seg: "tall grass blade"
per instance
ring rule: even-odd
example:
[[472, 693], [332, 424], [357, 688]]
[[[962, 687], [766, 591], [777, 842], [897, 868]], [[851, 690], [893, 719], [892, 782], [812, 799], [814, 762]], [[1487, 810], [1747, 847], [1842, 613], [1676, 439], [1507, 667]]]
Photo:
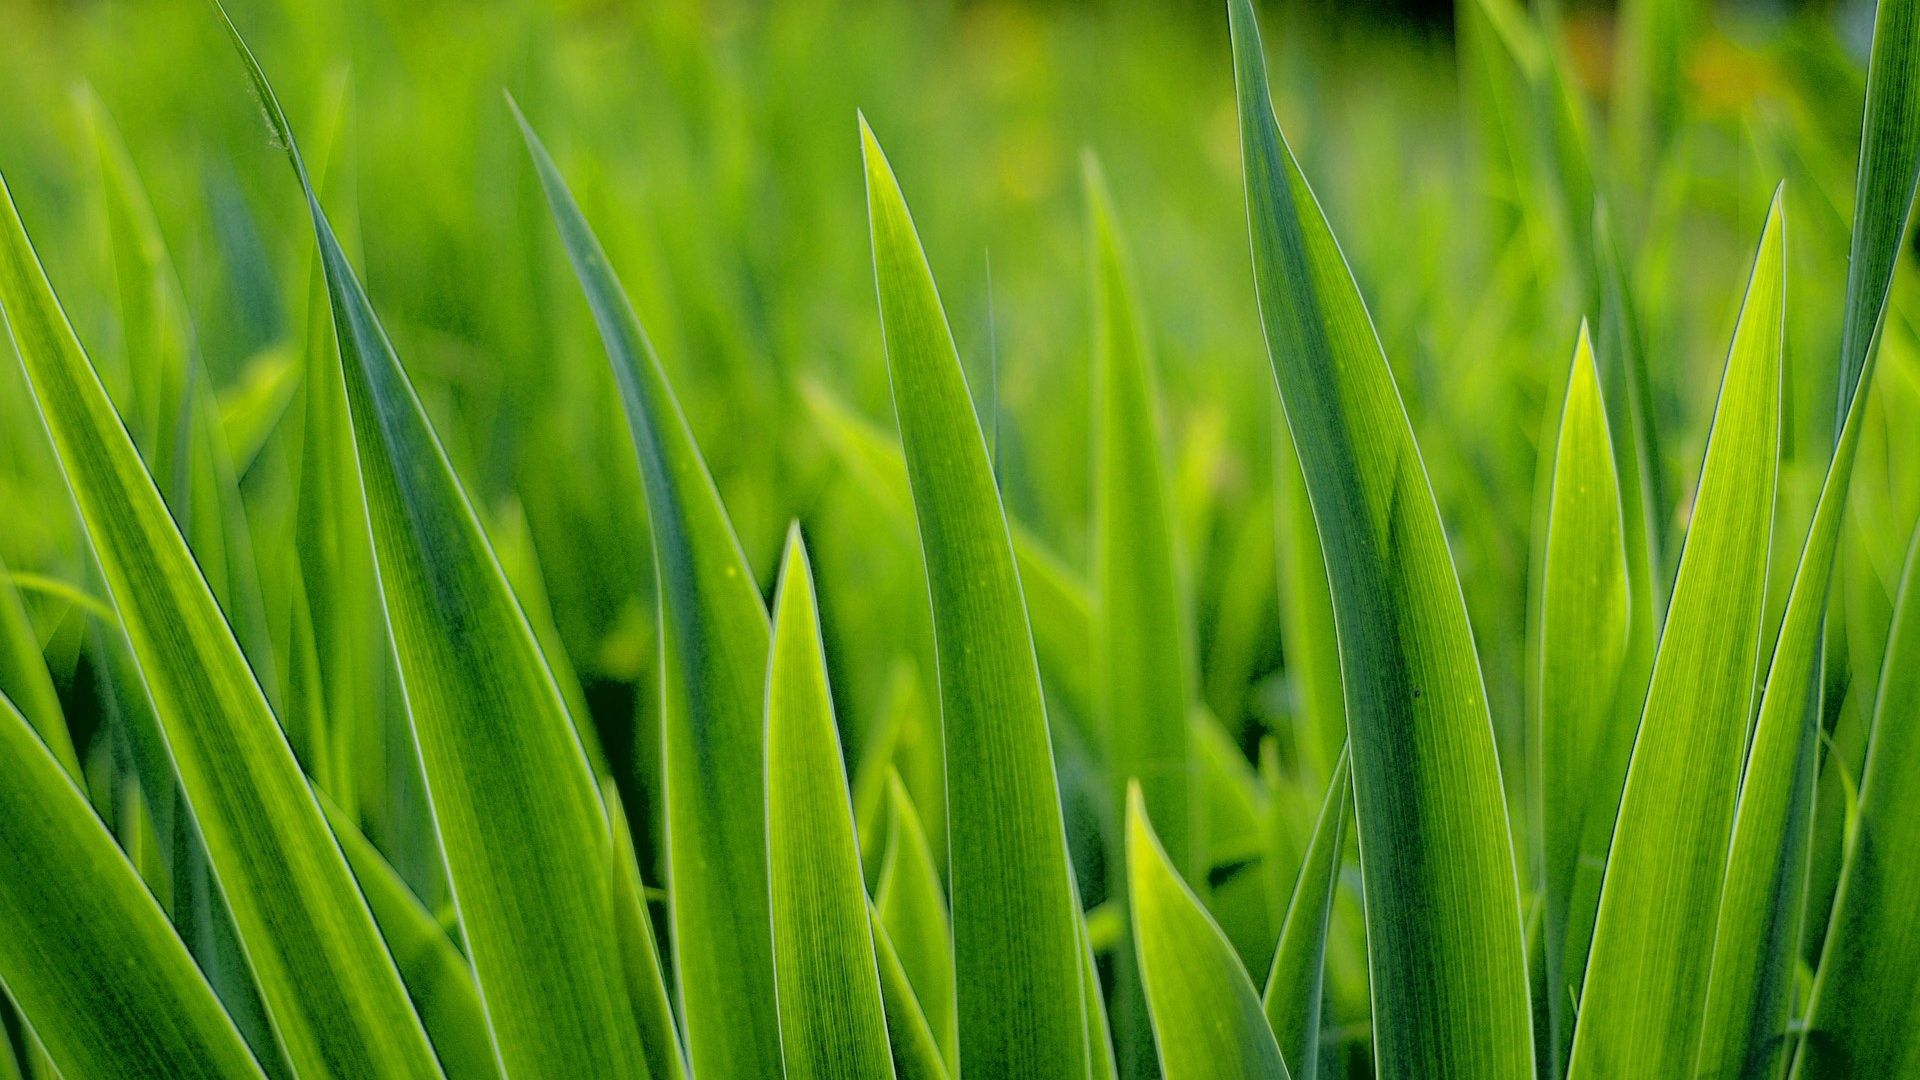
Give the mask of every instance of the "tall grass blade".
[[1540, 607], [1540, 673], [1532, 766], [1539, 789], [1540, 870], [1544, 904], [1542, 931], [1553, 1054], [1563, 1064], [1572, 1044], [1572, 1007], [1582, 982], [1604, 867], [1641, 703], [1628, 675], [1647, 659], [1635, 657], [1628, 534], [1609, 421], [1585, 324], [1581, 326], [1560, 421], [1548, 500]]
[[1344, 753], [1338, 757], [1286, 911], [1261, 1003], [1284, 1059], [1295, 1076], [1310, 1080], [1320, 1075], [1321, 1033], [1323, 1024], [1326, 946], [1346, 838], [1345, 826], [1352, 804], [1350, 761]]
[[1783, 192], [1776, 192], [1757, 251], [1730, 351], [1675, 588], [1625, 783], [1598, 909], [1568, 1074], [1578, 1080], [1683, 1074], [1690, 1068], [1698, 1042], [1728, 842], [1753, 702], [1780, 447], [1785, 235]]
[[[69, 1077], [184, 1078], [261, 1078], [262, 1072], [171, 925], [67, 771], [8, 700], [0, 696], [0, 821], [6, 822], [0, 862], [0, 981], [62, 1072]], [[4, 1031], [0, 1032], [0, 1056], [12, 1057]]]
[[14, 701], [55, 759], [76, 783], [82, 782], [82, 770], [63, 711], [38, 638], [19, 593], [4, 563], [0, 563], [0, 694]]
[[582, 214], [547, 152], [523, 121], [522, 128], [557, 228], [584, 291], [612, 365], [644, 480], [659, 585], [667, 875], [675, 971], [692, 1072], [704, 1080], [778, 1078], [781, 1066], [767, 888], [764, 759], [764, 696], [769, 623], [755, 580], [662, 366]]
[[984, 441], [932, 275], [894, 174], [863, 118], [862, 126], [873, 253], [883, 335], [930, 589], [945, 734], [947, 776], [967, 781], [949, 784], [949, 856], [954, 926], [960, 1067], [967, 1075], [1082, 1078], [1087, 1054], [1078, 920], [1037, 665], [1009, 533]]
[[877, 910], [869, 905], [869, 922], [873, 934], [883, 1002], [897, 1080], [946, 1080], [953, 1075], [916, 996], [912, 985]]
[[1163, 1076], [1168, 1080], [1232, 1077], [1242, 1080], [1287, 1080], [1289, 1074], [1254, 988], [1230, 943], [1180, 876], [1156, 839], [1138, 786], [1129, 792], [1126, 826], [1133, 931]]
[[618, 966], [605, 811], [572, 720], [479, 521], [371, 304], [317, 201], [288, 124], [261, 69], [234, 30], [234, 38], [278, 142], [285, 147], [307, 201], [327, 280], [380, 586], [407, 708], [460, 922], [504, 1074], [511, 1076], [646, 1075]]
[[608, 806], [613, 832], [612, 851], [616, 912], [624, 974], [649, 1072], [653, 1080], [685, 1080], [687, 1073], [684, 1050], [674, 1016], [646, 894], [626, 816], [611, 782], [602, 782], [602, 795]]
[[1326, 556], [1343, 672], [1373, 977], [1375, 1050], [1381, 1076], [1460, 1075], [1494, 1078], [1528, 1076], [1532, 1067], [1531, 1030], [1515, 865], [1489, 710], [1463, 602], [1420, 453], [1370, 318], [1332, 232], [1279, 129], [1267, 92], [1265, 63], [1250, 2], [1232, 0], [1233, 45], [1256, 285], [1274, 375], [1299, 454]]
[[315, 1076], [439, 1076], [433, 1054], [377, 929], [253, 673], [53, 293], [4, 184], [0, 181], [0, 299], [31, 386], [148, 691], [169, 752], [277, 1034], [293, 1067]]
[[767, 767], [768, 856], [775, 973], [786, 1075], [794, 1080], [862, 1080], [893, 1075], [851, 805], [830, 693], [810, 566], [797, 523], [789, 531], [774, 610], [767, 696]]
[[957, 1026], [951, 927], [937, 865], [916, 808], [897, 772], [888, 772], [887, 795], [891, 825], [874, 901], [951, 1074], [957, 1071]]

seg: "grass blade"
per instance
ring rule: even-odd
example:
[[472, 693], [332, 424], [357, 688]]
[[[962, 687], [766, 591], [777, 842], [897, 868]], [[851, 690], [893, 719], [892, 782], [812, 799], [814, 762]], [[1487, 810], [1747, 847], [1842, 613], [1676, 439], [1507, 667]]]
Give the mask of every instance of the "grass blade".
[[885, 346], [929, 582], [944, 721], [947, 775], [975, 782], [949, 784], [949, 841], [961, 1069], [975, 1075], [1081, 1078], [1085, 1071], [1086, 1041], [1079, 939], [1058, 791], [1033, 645], [1006, 521], [982, 435], [932, 275], [893, 171], [862, 119], [873, 254]]
[[904, 968], [877, 910], [869, 906], [869, 920], [874, 943], [896, 1080], [947, 1080], [951, 1073]]
[[[258, 1078], [263, 1076], [235, 1027], [159, 907], [65, 769], [8, 700], [0, 696], [0, 821], [6, 821], [6, 842], [0, 848], [0, 954], [0, 980], [60, 1069], [71, 1077], [182, 1078]], [[12, 1056], [4, 1032], [0, 1032], [0, 1056]]]
[[1490, 716], [1461, 593], [1413, 433], [1367, 311], [1332, 232], [1279, 129], [1267, 92], [1265, 62], [1250, 2], [1232, 0], [1233, 45], [1256, 285], [1270, 356], [1325, 551], [1343, 669], [1373, 977], [1375, 1047], [1381, 1075], [1526, 1076], [1532, 1069], [1531, 1028], [1515, 865]]
[[1539, 793], [1539, 843], [1547, 997], [1555, 1059], [1563, 1063], [1570, 1051], [1573, 1023], [1570, 1008], [1581, 987], [1608, 846], [1631, 751], [1640, 702], [1626, 681], [1629, 670], [1640, 670], [1646, 658], [1630, 661], [1633, 645], [1627, 524], [1609, 420], [1585, 324], [1581, 325], [1560, 423], [1547, 512], [1540, 605], [1540, 674], [1532, 765]]
[[795, 1080], [859, 1080], [893, 1075], [851, 805], [830, 693], [809, 562], [796, 523], [789, 531], [774, 612], [767, 696], [767, 770], [768, 856], [775, 972], [786, 1075]]
[[1920, 907], [1920, 878], [1911, 855], [1920, 843], [1920, 804], [1912, 796], [1920, 782], [1920, 549], [1920, 532], [1916, 532], [1900, 587], [1860, 790], [1857, 829], [1852, 839], [1808, 1009], [1808, 1031], [1794, 1067], [1795, 1077], [1856, 1076], [1910, 1077], [1920, 1073], [1920, 1045], [1911, 1037], [1920, 1021], [1920, 924], [1913, 915]]
[[614, 861], [616, 914], [626, 982], [650, 1075], [656, 1080], [686, 1080], [685, 1053], [676, 1028], [646, 895], [626, 817], [612, 783], [603, 781], [602, 790], [613, 828], [614, 840], [611, 853]]
[[1199, 1080], [1223, 1076], [1252, 1080], [1285, 1080], [1289, 1075], [1254, 988], [1231, 945], [1166, 856], [1154, 833], [1137, 785], [1129, 793], [1126, 829], [1134, 939], [1165, 1080]]
[[35, 631], [5, 563], [0, 563], [0, 693], [13, 701], [69, 776], [81, 782], [82, 772], [62, 708]]
[[890, 771], [886, 781], [891, 825], [875, 897], [876, 908], [906, 972], [950, 1073], [957, 1073], [957, 1052], [954, 975], [951, 928], [937, 866], [917, 811], [898, 774]]
[[0, 181], [0, 298], [38, 404], [153, 703], [173, 761], [279, 1039], [292, 1066], [315, 1076], [439, 1076], [433, 1054], [377, 929], [253, 673], [53, 293], [4, 184]]
[[663, 368], [594, 236], [544, 148], [523, 121], [523, 131], [557, 227], [590, 306], [614, 371], [643, 474], [659, 582], [667, 855], [675, 968], [692, 1072], [706, 1080], [761, 1080], [780, 1076], [780, 1028], [775, 1011], [766, 861], [764, 755], [764, 698], [769, 623], [755, 580]]
[[1281, 932], [1261, 1004], [1283, 1056], [1296, 1076], [1310, 1079], [1320, 1076], [1320, 1044], [1323, 1012], [1326, 947], [1346, 835], [1344, 827], [1352, 805], [1350, 761], [1344, 753], [1338, 757], [1282, 923]]
[[605, 812], [580, 742], [549, 670], [470, 503], [373, 308], [317, 201], [285, 118], [260, 68], [234, 31], [234, 37], [278, 141], [286, 148], [309, 206], [328, 285], [381, 592], [406, 702], [461, 926], [504, 1073], [523, 1076], [646, 1075], [617, 963]]
[[1781, 435], [1784, 209], [1777, 191], [1758, 248], [1728, 359], [1689, 530], [1626, 781], [1599, 904], [1569, 1071], [1576, 1078], [1680, 1075], [1690, 1068], [1698, 1041], [1716, 915], [1753, 699]]

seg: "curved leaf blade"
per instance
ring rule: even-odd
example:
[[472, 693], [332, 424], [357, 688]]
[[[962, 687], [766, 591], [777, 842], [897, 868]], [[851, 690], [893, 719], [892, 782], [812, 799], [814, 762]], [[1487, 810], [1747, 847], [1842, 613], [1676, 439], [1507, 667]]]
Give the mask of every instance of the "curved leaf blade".
[[[164, 914], [60, 762], [8, 700], [0, 696], [0, 820], [6, 823], [0, 854], [0, 954], [0, 982], [65, 1075], [141, 1078], [259, 1078], [263, 1076], [238, 1032]], [[0, 1035], [0, 1056], [13, 1053]]]
[[775, 975], [786, 1075], [795, 1080], [862, 1080], [893, 1075], [852, 809], [828, 682], [810, 566], [796, 522], [789, 531], [774, 611], [767, 695], [767, 769], [768, 857]]
[[1578, 1078], [1679, 1075], [1691, 1067], [1698, 1042], [1715, 924], [1751, 711], [1761, 631], [1781, 433], [1781, 381], [1784, 316], [1784, 203], [1777, 191], [1761, 237], [1729, 355], [1686, 543], [1627, 775], [1598, 908], [1568, 1075]]
[[40, 410], [141, 672], [175, 767], [278, 1037], [292, 1066], [317, 1076], [440, 1076], [431, 1048], [378, 931], [265, 696], [41, 269], [4, 181], [0, 182], [0, 300]]
[[1289, 1074], [1253, 986], [1230, 943], [1176, 871], [1154, 833], [1138, 786], [1129, 791], [1126, 824], [1130, 894], [1135, 944], [1165, 1080], [1197, 1080], [1225, 1076], [1249, 1080], [1287, 1080]]
[[949, 1072], [957, 1072], [957, 1053], [954, 974], [951, 928], [938, 869], [915, 806], [898, 774], [890, 770], [887, 781], [890, 828], [874, 902], [939, 1046]]
[[1375, 1049], [1381, 1075], [1530, 1076], [1532, 1035], [1515, 863], [1490, 716], [1462, 597], [1419, 451], [1370, 317], [1333, 234], [1280, 130], [1268, 94], [1264, 57], [1249, 0], [1231, 0], [1232, 32], [1255, 281], [1270, 358], [1327, 558], [1344, 683], [1373, 976]]
[[950, 784], [948, 812], [960, 1065], [969, 1075], [1080, 1078], [1087, 1053], [1079, 937], [1057, 784], [1034, 650], [1006, 521], [982, 434], [933, 278], [894, 173], [862, 117], [872, 245], [885, 348], [929, 582], [944, 723], [947, 774], [970, 782]]
[[765, 838], [764, 690], [769, 631], [767, 614], [749, 566], [663, 367], [581, 212], [545, 149], [522, 118], [522, 129], [557, 228], [588, 301], [614, 373], [642, 470], [659, 584], [667, 872], [675, 972], [692, 1073], [712, 1080], [778, 1078], [781, 1070], [780, 1030], [775, 1008]]
[[572, 720], [496, 556], [396, 353], [316, 198], [291, 131], [263, 72], [235, 31], [233, 35], [277, 139], [285, 147], [308, 204], [329, 294], [381, 593], [408, 712], [461, 926], [503, 1071], [510, 1076], [647, 1075], [617, 962], [606, 813]]
[[1302, 1078], [1318, 1078], [1323, 1007], [1326, 946], [1346, 836], [1345, 825], [1352, 803], [1350, 760], [1344, 752], [1338, 757], [1283, 920], [1280, 936], [1263, 994], [1262, 1007], [1284, 1059], [1291, 1063], [1291, 1071]]

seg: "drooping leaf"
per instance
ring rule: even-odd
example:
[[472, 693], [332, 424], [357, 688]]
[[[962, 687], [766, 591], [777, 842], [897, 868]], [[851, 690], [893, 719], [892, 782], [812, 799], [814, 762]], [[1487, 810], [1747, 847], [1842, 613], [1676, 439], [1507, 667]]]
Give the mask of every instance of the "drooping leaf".
[[[7, 698], [0, 696], [0, 821], [6, 822], [0, 857], [0, 981], [60, 1069], [69, 1077], [186, 1078], [260, 1078], [260, 1068], [166, 917], [64, 768]], [[4, 1031], [0, 1031], [0, 1056], [12, 1057]]]
[[1281, 133], [1267, 93], [1265, 63], [1250, 3], [1232, 0], [1233, 43], [1256, 288], [1276, 381], [1299, 455], [1324, 550], [1340, 645], [1373, 973], [1375, 1052], [1382, 1075], [1527, 1076], [1532, 1070], [1532, 1038], [1515, 866], [1490, 717], [1464, 605], [1424, 466], [1376, 333], [1329, 226]]
[[661, 365], [604, 254], [544, 147], [523, 122], [523, 132], [564, 246], [579, 278], [612, 365], [643, 474], [660, 596], [667, 867], [675, 971], [692, 1072], [706, 1080], [778, 1078], [781, 1068], [768, 904], [764, 801], [764, 687], [769, 628], [761, 597], [720, 498]]
[[1781, 377], [1784, 312], [1784, 206], [1777, 191], [1760, 241], [1729, 355], [1688, 534], [1627, 775], [1600, 898], [1569, 1070], [1577, 1080], [1679, 1074], [1690, 1068], [1698, 1042], [1715, 922], [1754, 694], [1781, 435]]
[[830, 693], [809, 561], [796, 523], [789, 531], [774, 612], [767, 696], [767, 813], [774, 965], [786, 1076], [800, 1080], [891, 1078], [893, 1073], [851, 805]]
[[1229, 942], [1167, 858], [1152, 829], [1138, 786], [1129, 793], [1126, 827], [1133, 932], [1162, 1072], [1166, 1080], [1232, 1077], [1242, 1080], [1285, 1080], [1290, 1076], [1252, 983]]
[[944, 725], [947, 775], [968, 781], [949, 785], [949, 850], [961, 1070], [972, 1075], [1083, 1078], [1087, 1051], [1077, 919], [1044, 704], [1011, 541], [983, 437], [935, 285], [898, 182], [863, 118], [869, 214], [883, 335], [930, 588]]
[[1296, 1077], [1311, 1078], [1320, 1076], [1320, 1047], [1324, 999], [1326, 945], [1346, 837], [1345, 824], [1352, 805], [1350, 762], [1344, 753], [1337, 760], [1281, 927], [1281, 933], [1263, 993], [1262, 1006], [1282, 1054]]
[[319, 205], [291, 131], [263, 73], [235, 30], [234, 37], [279, 144], [285, 147], [308, 204], [327, 282], [380, 586], [407, 708], [460, 922], [503, 1071], [508, 1075], [646, 1076], [618, 962], [605, 811], [573, 723], [477, 516], [369, 300]]
[[316, 1075], [439, 1076], [432, 1051], [377, 929], [253, 673], [42, 272], [5, 184], [0, 181], [0, 302], [143, 679], [169, 751], [280, 1042], [293, 1066]]

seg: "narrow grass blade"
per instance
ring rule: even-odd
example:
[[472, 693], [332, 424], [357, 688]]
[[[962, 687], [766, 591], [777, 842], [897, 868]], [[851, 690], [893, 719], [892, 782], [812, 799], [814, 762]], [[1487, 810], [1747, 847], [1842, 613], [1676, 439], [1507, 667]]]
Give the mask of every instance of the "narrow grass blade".
[[893, 172], [862, 119], [869, 211], [883, 334], [929, 582], [944, 720], [947, 775], [969, 781], [949, 785], [949, 834], [961, 1069], [973, 1075], [1081, 1078], [1087, 1068], [1079, 941], [1060, 805], [1037, 666], [1007, 526], [982, 434], [928, 264]]
[[1312, 1078], [1320, 1076], [1320, 1046], [1324, 1000], [1326, 945], [1346, 837], [1345, 823], [1352, 806], [1350, 762], [1344, 753], [1338, 758], [1281, 927], [1281, 932], [1261, 1004], [1283, 1056], [1297, 1077]]
[[[7, 823], [0, 850], [0, 964], [0, 981], [64, 1074], [71, 1077], [182, 1078], [260, 1078], [260, 1069], [171, 925], [66, 770], [8, 700], [0, 696], [0, 821]], [[0, 1031], [0, 1055], [11, 1055], [4, 1031]]]
[[1276, 532], [1282, 644], [1293, 692], [1295, 745], [1308, 777], [1316, 780], [1332, 777], [1335, 762], [1346, 747], [1347, 729], [1338, 641], [1324, 557], [1298, 456], [1283, 417], [1274, 418], [1274, 477], [1277, 525]]
[[0, 562], [0, 693], [14, 701], [62, 768], [78, 783], [82, 777], [82, 771], [59, 699], [33, 626], [13, 581], [4, 564]]
[[318, 1076], [438, 1076], [439, 1069], [393, 964], [282, 732], [230, 629], [55, 297], [4, 184], [0, 186], [0, 298], [34, 393], [147, 688], [173, 761], [279, 1039], [294, 1067]]
[[1116, 812], [1121, 807], [1127, 782], [1137, 779], [1169, 855], [1187, 880], [1195, 881], [1203, 851], [1198, 843], [1186, 719], [1189, 700], [1185, 637], [1157, 405], [1157, 385], [1131, 283], [1131, 272], [1108, 192], [1095, 166], [1089, 164], [1086, 188], [1092, 223], [1096, 458], [1093, 539], [1098, 614], [1093, 618], [1096, 706]]
[[945, 1080], [952, 1075], [900, 959], [889, 938], [877, 909], [869, 905], [869, 920], [874, 943], [896, 1080]]
[[278, 142], [285, 147], [308, 202], [327, 280], [381, 591], [401, 681], [457, 910], [504, 1073], [517, 1076], [646, 1075], [618, 966], [605, 815], [588, 763], [550, 672], [470, 503], [373, 308], [317, 201], [285, 117], [260, 68], [234, 31], [234, 37]]
[[1757, 251], [1728, 359], [1685, 547], [1615, 826], [1574, 1037], [1569, 1075], [1580, 1080], [1685, 1074], [1697, 1049], [1716, 916], [1753, 700], [1780, 446], [1785, 234], [1782, 195], [1777, 191]]
[[346, 814], [322, 798], [322, 805], [382, 933], [449, 1080], [498, 1080], [502, 1074], [490, 1037], [484, 1006], [470, 965], [444, 927], [381, 854], [355, 827]]
[[789, 531], [775, 603], [767, 691], [767, 770], [768, 856], [775, 974], [786, 1075], [794, 1080], [860, 1080], [893, 1075], [851, 805], [828, 682], [809, 562], [796, 523]]
[[957, 1052], [954, 975], [951, 928], [938, 869], [915, 806], [897, 773], [890, 772], [886, 785], [891, 826], [874, 902], [933, 1032], [949, 1072], [957, 1072]]
[[1633, 644], [1627, 529], [1608, 416], [1585, 324], [1581, 326], [1559, 426], [1548, 501], [1539, 614], [1540, 670], [1533, 738], [1541, 820], [1538, 825], [1545, 969], [1553, 1054], [1563, 1064], [1571, 1048], [1572, 1006], [1581, 985], [1605, 861], [1641, 704], [1626, 680]]
[[1237, 1080], [1285, 1080], [1290, 1076], [1254, 988], [1228, 940], [1169, 861], [1153, 831], [1137, 785], [1129, 791], [1126, 828], [1133, 931], [1163, 1076], [1168, 1080], [1233, 1077]]
[[676, 1027], [652, 920], [626, 816], [611, 782], [602, 782], [602, 792], [613, 828], [612, 852], [617, 926], [628, 993], [650, 1074], [656, 1080], [686, 1080], [685, 1053]]
[[1807, 1033], [1793, 1070], [1796, 1077], [1909, 1077], [1920, 1075], [1920, 1043], [1912, 1035], [1920, 1026], [1920, 876], [1912, 854], [1920, 845], [1920, 802], [1912, 796], [1920, 786], [1920, 535], [1918, 531], [1908, 556], [1886, 652], [1854, 830], [1808, 1009]]
[[780, 1076], [780, 1031], [775, 1009], [766, 864], [764, 754], [764, 683], [769, 632], [766, 610], [731, 524], [661, 364], [599, 245], [549, 156], [523, 120], [523, 131], [557, 227], [588, 301], [614, 371], [643, 474], [659, 582], [667, 855], [675, 970], [692, 1071], [706, 1080], [760, 1080]]
[[1332, 232], [1279, 129], [1268, 94], [1264, 57], [1249, 0], [1231, 0], [1235, 65], [1256, 287], [1274, 373], [1299, 454], [1325, 553], [1341, 652], [1373, 976], [1375, 1049], [1381, 1075], [1526, 1076], [1532, 1069], [1531, 1025], [1516, 871], [1490, 716], [1460, 589], [1413, 433], [1370, 318]]

